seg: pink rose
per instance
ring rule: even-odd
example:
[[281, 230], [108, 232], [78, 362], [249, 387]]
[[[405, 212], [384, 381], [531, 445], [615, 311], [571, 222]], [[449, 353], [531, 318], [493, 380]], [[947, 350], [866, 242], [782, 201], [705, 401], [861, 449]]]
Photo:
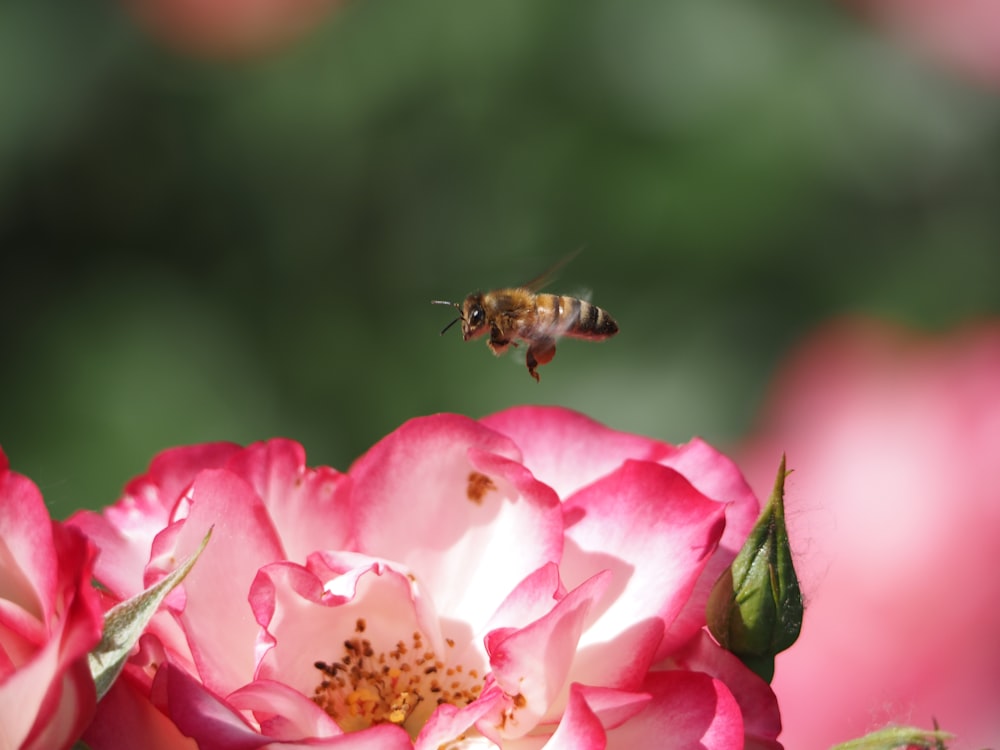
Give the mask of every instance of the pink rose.
[[965, 76], [996, 87], [1000, 84], [1000, 5], [994, 0], [844, 0], [847, 4], [858, 8], [877, 23], [926, 54]]
[[[611, 430], [571, 411], [531, 407], [506, 411], [481, 421], [445, 414], [412, 420], [379, 442], [344, 475], [328, 468], [306, 469], [302, 447], [284, 439], [242, 448], [229, 445], [196, 446], [162, 453], [115, 507], [74, 519], [109, 553], [99, 559], [96, 576], [117, 597], [130, 596], [194, 550], [210, 526], [213, 538], [192, 571], [154, 622], [114, 691], [125, 706], [145, 702], [174, 723], [156, 730], [160, 747], [184, 747], [182, 734], [195, 739], [200, 748], [314, 747], [419, 750], [442, 747], [569, 748], [639, 747], [776, 748], [780, 725], [771, 689], [704, 634], [704, 607], [710, 585], [734, 555], [758, 514], [758, 503], [732, 462], [699, 440], [677, 447]], [[123, 741], [108, 711], [86, 737], [97, 750]], [[140, 721], [130, 726], [139, 747]]]
[[291, 42], [319, 23], [330, 9], [339, 4], [340, 0], [122, 0], [139, 21], [156, 35], [181, 50], [211, 57], [243, 57], [267, 52]]
[[7, 456], [0, 450], [0, 747], [51, 750], [68, 747], [76, 740], [94, 713], [95, 689], [85, 655], [101, 640], [102, 617], [97, 592], [91, 585], [93, 550], [81, 533], [51, 520], [37, 486], [25, 477], [10, 471]]
[[952, 750], [1000, 747], [1000, 578], [995, 574], [1000, 537], [1000, 325], [982, 325], [937, 340], [923, 339], [887, 324], [846, 319], [821, 330], [794, 355], [777, 377], [759, 425], [747, 443], [742, 461], [754, 486], [764, 490], [772, 482], [774, 459], [786, 450], [791, 474], [786, 481], [786, 516], [806, 604], [801, 636], [795, 646], [777, 657], [774, 685], [785, 726], [783, 740], [789, 747], [817, 750], [864, 734], [892, 722], [930, 728], [935, 718], [943, 729], [958, 734]]

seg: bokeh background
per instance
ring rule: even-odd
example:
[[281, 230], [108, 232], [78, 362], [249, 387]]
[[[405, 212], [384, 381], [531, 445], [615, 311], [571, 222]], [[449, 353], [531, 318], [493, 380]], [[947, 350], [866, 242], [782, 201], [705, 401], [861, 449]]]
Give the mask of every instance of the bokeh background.
[[[311, 462], [344, 468], [373, 442], [411, 416], [444, 410], [479, 416], [526, 401], [578, 408], [615, 427], [678, 442], [698, 434], [725, 448], [747, 432], [777, 361], [796, 340], [829, 316], [861, 311], [935, 331], [1000, 311], [1000, 100], [988, 81], [948, 66], [854, 9], [831, 3], [628, 0], [359, 0], [317, 14], [303, 34], [238, 52], [160, 28], [119, 3], [12, 2], [0, 5], [0, 437], [13, 467], [37, 481], [56, 516], [106, 503], [165, 446], [221, 439], [246, 442], [282, 434], [304, 442]], [[616, 316], [622, 333], [607, 343], [565, 342], [537, 385], [514, 355], [496, 361], [481, 342], [463, 344], [457, 330], [437, 336], [452, 314], [428, 301], [525, 281], [582, 247], [551, 291], [585, 293]]]

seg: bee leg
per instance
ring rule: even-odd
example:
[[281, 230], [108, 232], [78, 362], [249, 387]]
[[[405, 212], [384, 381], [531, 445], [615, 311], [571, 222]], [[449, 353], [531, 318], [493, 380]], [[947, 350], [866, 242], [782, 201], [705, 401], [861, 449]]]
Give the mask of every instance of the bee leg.
[[540, 382], [540, 377], [536, 370], [536, 368], [549, 362], [553, 359], [556, 349], [555, 341], [551, 339], [543, 339], [532, 342], [526, 354], [526, 362], [529, 373], [537, 382]]
[[509, 338], [505, 338], [499, 328], [495, 327], [491, 327], [490, 337], [488, 341], [488, 345], [492, 352], [498, 356], [504, 353], [512, 342]]

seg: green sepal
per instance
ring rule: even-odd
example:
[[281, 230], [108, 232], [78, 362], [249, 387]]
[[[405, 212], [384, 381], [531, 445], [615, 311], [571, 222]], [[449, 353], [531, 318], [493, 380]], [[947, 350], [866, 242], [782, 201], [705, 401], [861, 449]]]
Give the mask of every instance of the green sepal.
[[95, 683], [98, 701], [106, 694], [124, 666], [130, 652], [144, 631], [148, 623], [168, 593], [180, 583], [192, 568], [209, 541], [212, 533], [210, 529], [196, 551], [167, 576], [138, 595], [114, 606], [105, 614], [102, 639], [95, 649], [88, 654], [88, 662]]

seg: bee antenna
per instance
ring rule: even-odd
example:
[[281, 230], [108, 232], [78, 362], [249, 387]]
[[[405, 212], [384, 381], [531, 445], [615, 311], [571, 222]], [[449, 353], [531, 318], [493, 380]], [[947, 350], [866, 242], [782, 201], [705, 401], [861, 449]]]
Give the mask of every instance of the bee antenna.
[[442, 330], [439, 335], [444, 335], [447, 330], [462, 319], [461, 313], [462, 307], [457, 303], [448, 301], [436, 300], [431, 300], [432, 304], [451, 306], [459, 310], [460, 314], [459, 317], [453, 320], [446, 326]]

